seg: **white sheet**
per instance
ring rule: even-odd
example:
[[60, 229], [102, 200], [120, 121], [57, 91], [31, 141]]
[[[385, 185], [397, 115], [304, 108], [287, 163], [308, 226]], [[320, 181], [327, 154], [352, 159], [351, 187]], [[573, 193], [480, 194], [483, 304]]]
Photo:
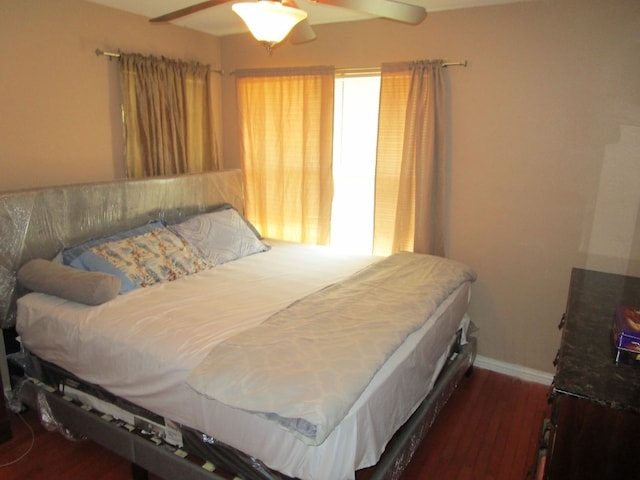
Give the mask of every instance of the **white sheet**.
[[[431, 387], [446, 358], [444, 348], [454, 337], [459, 326], [468, 324], [465, 313], [469, 294], [469, 284], [462, 285], [433, 315], [445, 321], [427, 322], [431, 327], [414, 332], [378, 373], [342, 422], [321, 446], [309, 446], [268, 420], [226, 406], [196, 393], [186, 383], [187, 376], [215, 344], [243, 329], [259, 323], [297, 298], [345, 277], [371, 263], [375, 258], [334, 254], [324, 248], [274, 242], [272, 250], [173, 282], [135, 291], [97, 307], [89, 307], [41, 294], [30, 294], [19, 300], [17, 328], [27, 349], [90, 382], [100, 385], [115, 394], [177, 422], [205, 432], [262, 460], [269, 466], [287, 475], [307, 479], [352, 479], [354, 470], [375, 464], [392, 433], [407, 419]], [[288, 273], [283, 273], [282, 265], [287, 265]], [[422, 377], [416, 382], [416, 371]]]

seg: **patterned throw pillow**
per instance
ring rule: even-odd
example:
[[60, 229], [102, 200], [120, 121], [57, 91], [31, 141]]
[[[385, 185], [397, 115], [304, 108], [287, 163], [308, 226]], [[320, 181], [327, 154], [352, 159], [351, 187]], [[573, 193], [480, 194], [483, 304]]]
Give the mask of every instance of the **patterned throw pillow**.
[[108, 261], [125, 274], [137, 287], [146, 287], [159, 282], [175, 280], [183, 276], [198, 272], [209, 267], [207, 262], [182, 239], [166, 228], [158, 228], [144, 234], [113, 242], [109, 242], [92, 248], [92, 252]]
[[160, 228], [165, 226], [164, 222], [158, 218], [145, 224], [132, 229], [101, 237], [89, 239], [78, 245], [66, 248], [62, 252], [62, 260], [65, 265], [71, 265], [75, 259], [92, 248], [103, 243], [115, 241], [143, 234], [155, 229]]
[[136, 288], [149, 286], [159, 282], [175, 280], [183, 276], [198, 272], [211, 267], [208, 262], [184, 240], [163, 226], [143, 234], [101, 244], [93, 247], [72, 262], [72, 266], [89, 271], [100, 271], [118, 276], [122, 282], [122, 288], [120, 293], [125, 293]]

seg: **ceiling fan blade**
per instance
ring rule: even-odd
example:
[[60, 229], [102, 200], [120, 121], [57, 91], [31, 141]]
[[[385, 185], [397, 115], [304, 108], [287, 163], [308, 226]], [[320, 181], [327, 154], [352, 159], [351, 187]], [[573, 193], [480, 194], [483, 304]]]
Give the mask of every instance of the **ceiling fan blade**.
[[316, 35], [306, 18], [294, 26], [294, 27], [288, 36], [289, 41], [293, 44], [299, 44], [308, 42], [316, 39]]
[[161, 16], [150, 19], [150, 22], [158, 23], [162, 22], [166, 22], [184, 17], [185, 16], [204, 10], [208, 8], [227, 3], [233, 0], [209, 0], [200, 3], [171, 12]]
[[422, 7], [392, 0], [310, 0], [320, 4], [326, 4], [364, 12], [375, 16], [412, 24], [418, 24], [426, 17], [427, 11]]

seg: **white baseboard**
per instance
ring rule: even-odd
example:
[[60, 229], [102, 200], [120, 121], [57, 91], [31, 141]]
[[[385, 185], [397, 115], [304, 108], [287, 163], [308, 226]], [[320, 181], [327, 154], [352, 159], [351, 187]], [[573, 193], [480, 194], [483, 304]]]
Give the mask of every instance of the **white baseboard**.
[[478, 355], [475, 360], [474, 365], [480, 368], [490, 370], [499, 373], [504, 374], [527, 381], [543, 384], [549, 386], [552, 382], [553, 378], [553, 374], [525, 367], [496, 360]]

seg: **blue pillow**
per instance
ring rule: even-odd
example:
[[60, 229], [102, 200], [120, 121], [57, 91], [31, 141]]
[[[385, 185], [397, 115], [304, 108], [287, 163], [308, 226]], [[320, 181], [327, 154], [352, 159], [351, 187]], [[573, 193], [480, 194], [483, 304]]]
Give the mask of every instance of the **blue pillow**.
[[120, 294], [126, 293], [137, 288], [137, 285], [121, 270], [105, 259], [97, 255], [90, 250], [86, 250], [80, 255], [76, 257], [70, 262], [69, 266], [73, 267], [79, 270], [90, 272], [101, 272], [113, 275], [120, 279], [121, 283]]
[[[72, 247], [65, 248], [62, 253], [62, 260], [65, 265], [72, 265], [73, 260], [79, 257], [92, 248], [101, 244], [113, 241], [120, 240], [146, 233], [156, 228], [164, 227], [165, 223], [159, 219], [155, 219], [146, 224], [127, 231], [121, 232], [103, 237], [94, 238]], [[90, 262], [92, 260], [86, 260]]]

